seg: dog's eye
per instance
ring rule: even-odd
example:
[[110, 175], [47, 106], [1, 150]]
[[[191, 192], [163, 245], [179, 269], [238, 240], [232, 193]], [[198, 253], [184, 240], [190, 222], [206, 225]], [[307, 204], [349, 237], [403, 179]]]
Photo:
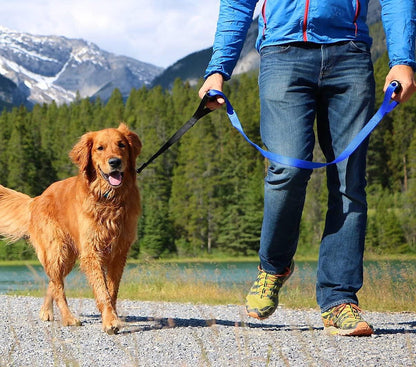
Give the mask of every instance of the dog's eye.
[[98, 145], [97, 150], [102, 151], [104, 150], [104, 147], [103, 146], [99, 146]]
[[119, 148], [125, 148], [125, 144], [123, 142], [119, 142], [118, 145]]

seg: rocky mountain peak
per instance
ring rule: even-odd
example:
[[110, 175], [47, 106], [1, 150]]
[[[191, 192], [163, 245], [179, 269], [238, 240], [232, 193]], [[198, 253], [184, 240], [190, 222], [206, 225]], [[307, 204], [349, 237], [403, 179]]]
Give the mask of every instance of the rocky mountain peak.
[[71, 39], [60, 36], [50, 36], [34, 35], [13, 31], [0, 26], [0, 74], [13, 82], [20, 93], [27, 100], [28, 104], [55, 102], [59, 104], [73, 101], [77, 93], [82, 97], [100, 96], [103, 100], [108, 99], [114, 88], [119, 88], [123, 96], [128, 96], [132, 88], [139, 88], [150, 83], [164, 69], [128, 57], [115, 55], [100, 49], [96, 44], [80, 39]]

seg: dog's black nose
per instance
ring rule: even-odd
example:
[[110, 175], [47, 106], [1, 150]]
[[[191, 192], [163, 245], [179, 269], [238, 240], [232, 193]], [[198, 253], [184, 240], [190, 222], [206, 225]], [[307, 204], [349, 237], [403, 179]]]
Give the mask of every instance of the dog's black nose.
[[122, 162], [120, 158], [115, 158], [113, 157], [108, 160], [109, 165], [113, 168], [116, 169], [121, 167], [121, 164]]

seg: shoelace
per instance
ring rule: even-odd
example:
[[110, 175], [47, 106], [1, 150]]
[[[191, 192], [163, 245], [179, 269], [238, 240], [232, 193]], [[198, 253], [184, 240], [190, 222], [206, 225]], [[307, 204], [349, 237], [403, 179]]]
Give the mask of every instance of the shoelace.
[[261, 295], [264, 296], [271, 297], [275, 296], [280, 289], [282, 285], [284, 280], [290, 273], [289, 267], [284, 274], [279, 275], [275, 275], [269, 274], [263, 271], [259, 267], [259, 274], [257, 279], [258, 287], [261, 288]]
[[363, 311], [355, 304], [342, 304], [338, 306], [334, 309], [334, 311], [335, 317], [339, 318], [344, 310], [349, 306], [349, 309], [347, 309], [342, 320], [339, 321], [343, 322], [346, 318], [352, 318], [356, 320], [361, 319], [361, 315], [359, 314]]
[[265, 273], [261, 273], [259, 277], [259, 287], [261, 287], [261, 295], [264, 296], [274, 296], [276, 292], [276, 289], [278, 285], [277, 281], [278, 277]]

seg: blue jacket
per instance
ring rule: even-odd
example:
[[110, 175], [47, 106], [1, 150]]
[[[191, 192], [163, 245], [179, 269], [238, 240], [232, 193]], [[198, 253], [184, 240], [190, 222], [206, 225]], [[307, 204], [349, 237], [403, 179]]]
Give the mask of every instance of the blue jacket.
[[[322, 44], [353, 40], [372, 43], [366, 23], [368, 0], [265, 0], [259, 18], [259, 31], [256, 45], [257, 51], [266, 46], [296, 42], [312, 42]], [[221, 0], [219, 16], [213, 49], [213, 55], [206, 71], [205, 77], [217, 72], [221, 73], [226, 80], [230, 78], [233, 70], [238, 60], [258, 0]], [[416, 23], [416, 0], [380, 0], [382, 8], [382, 19], [386, 35], [386, 40], [390, 61], [390, 67], [398, 64], [411, 65], [416, 72], [415, 51]]]

